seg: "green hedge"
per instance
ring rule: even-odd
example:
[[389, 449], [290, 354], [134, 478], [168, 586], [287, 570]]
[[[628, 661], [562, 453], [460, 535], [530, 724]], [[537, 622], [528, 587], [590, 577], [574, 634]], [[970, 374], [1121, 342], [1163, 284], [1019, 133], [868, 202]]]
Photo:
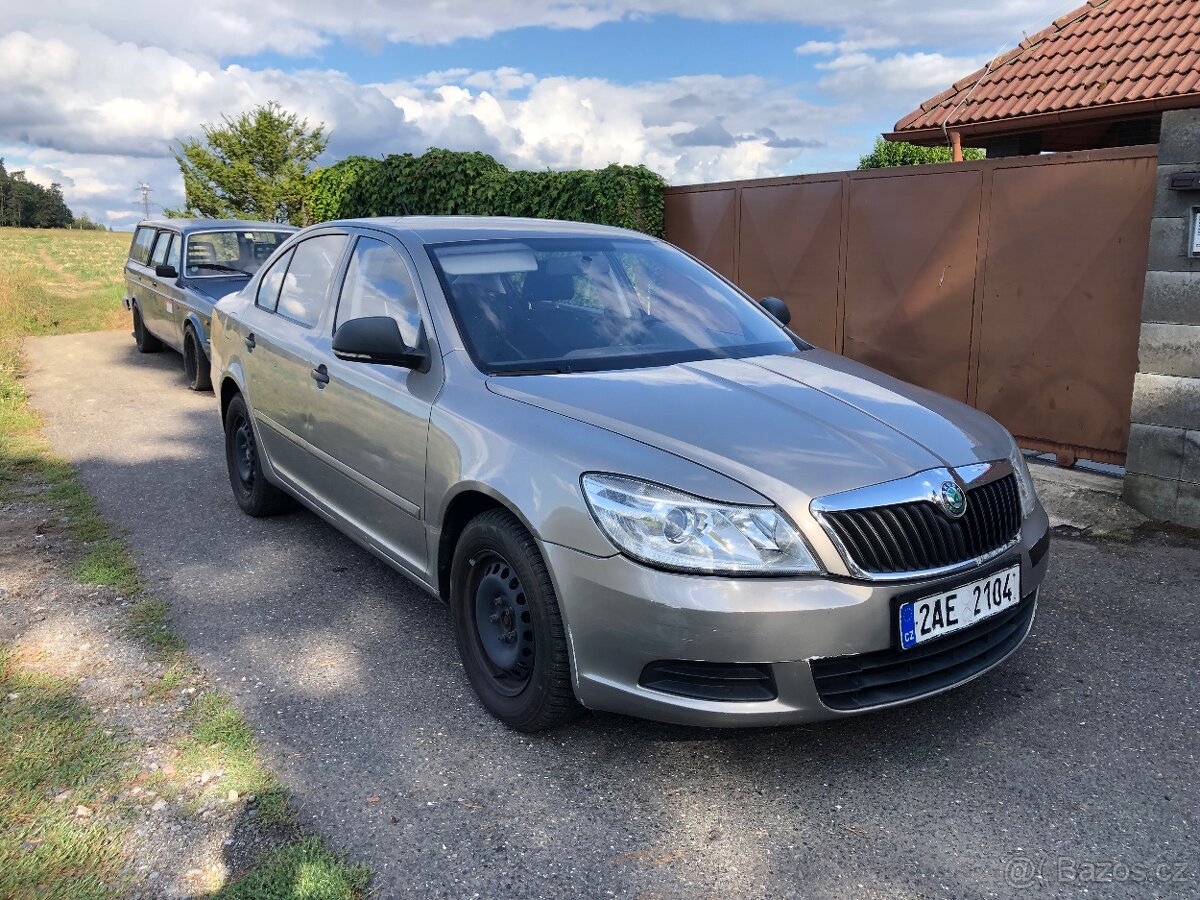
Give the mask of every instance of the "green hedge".
[[549, 171], [511, 171], [485, 153], [432, 149], [420, 156], [391, 154], [382, 160], [356, 156], [310, 174], [308, 210], [311, 221], [405, 214], [450, 215], [499, 215], [572, 220], [625, 227], [661, 237], [663, 230], [664, 179], [644, 166], [613, 165], [597, 170]]

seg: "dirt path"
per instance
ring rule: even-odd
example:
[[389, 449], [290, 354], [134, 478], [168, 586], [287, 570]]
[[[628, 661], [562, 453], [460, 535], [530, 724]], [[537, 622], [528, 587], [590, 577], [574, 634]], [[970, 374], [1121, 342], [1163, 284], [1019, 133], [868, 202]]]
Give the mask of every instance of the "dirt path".
[[91, 707], [104, 727], [128, 748], [130, 768], [117, 791], [81, 809], [69, 790], [53, 798], [83, 823], [105, 822], [123, 831], [129, 862], [126, 873], [133, 893], [159, 897], [190, 896], [212, 890], [249, 865], [260, 852], [281, 842], [288, 834], [255, 828], [253, 798], [231, 797], [224, 788], [224, 772], [208, 772], [199, 777], [181, 760], [190, 732], [183, 715], [186, 705], [205, 690], [207, 684], [197, 672], [175, 670], [127, 637], [126, 617], [135, 602], [113, 588], [80, 584], [69, 570], [82, 551], [56, 515], [37, 498], [41, 485], [29, 479], [23, 484], [29, 500], [0, 504], [0, 643], [13, 652], [18, 668], [62, 678], [75, 687], [74, 693]]

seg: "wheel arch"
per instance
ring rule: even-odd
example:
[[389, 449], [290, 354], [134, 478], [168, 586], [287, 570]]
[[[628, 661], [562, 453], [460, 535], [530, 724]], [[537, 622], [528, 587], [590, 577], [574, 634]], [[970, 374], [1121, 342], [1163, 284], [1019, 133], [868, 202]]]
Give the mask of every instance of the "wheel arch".
[[493, 509], [502, 509], [514, 516], [530, 534], [540, 546], [541, 541], [535, 528], [508, 498], [486, 485], [472, 484], [464, 486], [449, 499], [441, 516], [436, 548], [435, 571], [435, 581], [440, 597], [448, 601], [449, 595], [451, 566], [458, 541], [467, 525], [480, 514]]
[[186, 337], [186, 331], [190, 328], [194, 333], [199, 343], [199, 348], [208, 356], [205, 346], [207, 339], [206, 329], [198, 313], [189, 310], [184, 322], [184, 331]]
[[226, 374], [221, 381], [219, 395], [219, 406], [222, 425], [224, 424], [229, 405], [233, 398], [235, 396], [243, 393], [240, 386], [232, 376]]

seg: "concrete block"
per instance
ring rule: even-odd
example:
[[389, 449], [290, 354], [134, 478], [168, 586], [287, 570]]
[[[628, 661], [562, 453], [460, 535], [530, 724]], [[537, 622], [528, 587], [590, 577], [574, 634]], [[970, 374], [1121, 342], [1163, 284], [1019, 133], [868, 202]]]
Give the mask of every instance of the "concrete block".
[[1200, 272], [1200, 260], [1185, 256], [1187, 223], [1181, 218], [1153, 218], [1151, 222], [1147, 271], [1182, 272]]
[[1147, 275], [1144, 288], [1142, 322], [1155, 322], [1200, 325], [1200, 274], [1187, 272], [1149, 271]]
[[1162, 118], [1158, 157], [1159, 165], [1170, 165], [1194, 163], [1200, 163], [1200, 109], [1189, 109], [1165, 111]]
[[1124, 478], [1123, 499], [1127, 504], [1155, 521], [1173, 521], [1176, 513], [1176, 507], [1180, 482], [1147, 475], [1128, 473]]
[[1139, 372], [1183, 376], [1195, 378], [1200, 377], [1200, 326], [1172, 324], [1146, 323], [1141, 328], [1139, 347]]
[[1127, 454], [1126, 472], [1149, 475], [1167, 479], [1179, 480], [1183, 469], [1184, 451], [1184, 437], [1186, 433], [1183, 429], [1135, 423], [1131, 425]]
[[1200, 206], [1200, 192], [1172, 190], [1170, 186], [1171, 177], [1182, 172], [1200, 172], [1200, 163], [1173, 165], [1158, 165], [1155, 199], [1152, 216], [1158, 218], [1189, 217], [1193, 206]]
[[1131, 413], [1131, 422], [1144, 424], [1161, 425], [1188, 430], [1200, 430], [1200, 379], [1165, 375], [1138, 373], [1135, 377], [1134, 391]]
[[1181, 479], [1188, 482], [1200, 483], [1200, 431], [1189, 431], [1185, 433], [1182, 451]]
[[1179, 490], [1176, 505], [1176, 511], [1172, 521], [1178, 524], [1193, 528], [1200, 528], [1200, 484], [1182, 482], [1179, 486]]
[[1185, 378], [1138, 372], [1133, 381], [1133, 406], [1129, 414], [1129, 421], [1138, 422], [1143, 425], [1164, 425], [1189, 431], [1200, 431], [1200, 378]]

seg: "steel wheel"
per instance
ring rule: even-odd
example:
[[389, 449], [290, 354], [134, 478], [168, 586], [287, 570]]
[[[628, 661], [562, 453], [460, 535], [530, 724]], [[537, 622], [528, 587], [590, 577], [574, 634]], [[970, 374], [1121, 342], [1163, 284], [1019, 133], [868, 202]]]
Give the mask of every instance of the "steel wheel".
[[536, 642], [526, 595], [513, 567], [497, 553], [488, 552], [476, 559], [472, 574], [475, 630], [483, 660], [491, 671], [497, 691], [508, 696], [516, 696], [528, 685], [534, 662]]
[[225, 452], [228, 474], [235, 500], [241, 509], [249, 515], [257, 517], [271, 516], [285, 511], [293, 506], [291, 497], [271, 482], [264, 470], [264, 457], [260, 457], [248, 407], [240, 394], [235, 394], [229, 403], [225, 416]]
[[138, 351], [142, 353], [155, 353], [160, 351], [163, 346], [160, 340], [150, 333], [146, 328], [139, 306], [135, 304], [132, 309], [133, 327], [133, 333]]
[[195, 340], [190, 333], [185, 337], [184, 348], [184, 358], [185, 376], [190, 384], [195, 384], [197, 379], [197, 374], [199, 367], [198, 361], [196, 357], [197, 351]]
[[234, 424], [233, 443], [235, 471], [245, 490], [251, 492], [254, 486], [257, 455], [255, 440], [251, 424], [243, 417], [238, 417]]

